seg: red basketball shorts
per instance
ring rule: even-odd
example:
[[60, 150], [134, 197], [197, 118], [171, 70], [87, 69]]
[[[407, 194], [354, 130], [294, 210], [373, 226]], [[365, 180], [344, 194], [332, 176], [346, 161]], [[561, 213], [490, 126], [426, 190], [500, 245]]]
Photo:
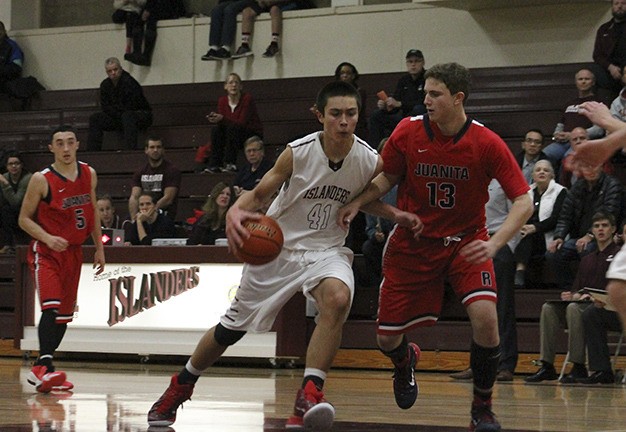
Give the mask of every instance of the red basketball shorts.
[[388, 244], [383, 263], [383, 271], [384, 277], [380, 292], [377, 334], [388, 335], [402, 334], [415, 327], [434, 325], [440, 314], [444, 293], [444, 282], [449, 283], [464, 306], [468, 305], [478, 300], [489, 300], [497, 303], [497, 290], [492, 260], [479, 264], [469, 264], [459, 252], [466, 244], [476, 239], [487, 239], [486, 233], [480, 232], [463, 237], [460, 241], [446, 241], [442, 238], [434, 239], [420, 238], [409, 251], [394, 248], [393, 238]]
[[72, 321], [76, 304], [78, 287], [82, 263], [82, 249], [80, 245], [70, 246], [64, 252], [55, 252], [39, 241], [33, 241], [29, 253], [29, 263], [42, 310], [51, 309], [57, 309], [56, 321], [58, 324], [67, 323]]

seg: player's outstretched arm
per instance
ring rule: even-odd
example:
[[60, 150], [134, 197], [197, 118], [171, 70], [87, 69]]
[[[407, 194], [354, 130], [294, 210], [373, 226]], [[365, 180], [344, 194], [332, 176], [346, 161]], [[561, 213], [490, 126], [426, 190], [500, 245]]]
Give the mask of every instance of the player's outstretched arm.
[[400, 177], [390, 175], [384, 172], [380, 172], [361, 193], [349, 203], [339, 209], [337, 217], [337, 223], [343, 230], [348, 230], [350, 222], [354, 219], [360, 210], [373, 215], [389, 219], [394, 221], [394, 216], [388, 207], [380, 205], [378, 199], [389, 191], [398, 182]]
[[579, 162], [586, 163], [593, 166], [597, 166], [603, 163], [611, 157], [615, 152], [621, 148], [626, 148], [626, 124], [612, 116], [609, 110], [604, 104], [597, 102], [585, 102], [579, 106], [579, 113], [585, 115], [595, 124], [607, 130], [610, 133], [603, 139], [588, 141], [577, 146], [573, 158], [574, 163]]
[[47, 232], [36, 222], [35, 217], [39, 203], [47, 195], [48, 189], [48, 184], [43, 174], [37, 172], [32, 175], [27, 188], [18, 220], [19, 226], [34, 239], [38, 240], [44, 243], [53, 250], [59, 252], [63, 251], [68, 247], [69, 243], [64, 238], [52, 235]]

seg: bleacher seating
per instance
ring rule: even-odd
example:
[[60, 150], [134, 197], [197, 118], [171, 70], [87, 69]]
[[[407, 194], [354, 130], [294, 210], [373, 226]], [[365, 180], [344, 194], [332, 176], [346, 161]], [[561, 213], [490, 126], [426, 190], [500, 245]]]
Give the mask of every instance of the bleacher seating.
[[[559, 118], [565, 102], [576, 95], [572, 77], [582, 64], [562, 64], [499, 68], [472, 69], [473, 84], [466, 106], [467, 113], [502, 136], [513, 152], [518, 152], [526, 129], [538, 127], [550, 134]], [[232, 174], [193, 174], [195, 149], [210, 139], [211, 127], [204, 116], [216, 107], [218, 97], [223, 94], [223, 83], [200, 83], [143, 87], [154, 111], [154, 124], [149, 131], [164, 138], [167, 158], [176, 164], [183, 172], [178, 215], [179, 223], [192, 215], [192, 208], [200, 208], [211, 188], [219, 181], [232, 179]], [[72, 123], [78, 130], [78, 139], [86, 144], [89, 114], [97, 110], [97, 89], [43, 91], [32, 103], [29, 111], [0, 112], [0, 148], [16, 148], [23, 151], [27, 169], [39, 170], [53, 159], [47, 149], [50, 130], [62, 123]], [[320, 127], [308, 109], [314, 102], [317, 91], [332, 77], [310, 77], [245, 82], [245, 90], [254, 95], [264, 127], [268, 156], [273, 158], [280, 153], [287, 141]], [[105, 137], [104, 151], [98, 152], [79, 151], [79, 158], [91, 164], [99, 174], [99, 192], [111, 194], [119, 214], [126, 214], [130, 187], [129, 178], [146, 160], [143, 150], [121, 150], [114, 133]], [[548, 297], [556, 297], [557, 293], [546, 289], [527, 289], [516, 292], [521, 351], [533, 351], [538, 349], [538, 321], [541, 305]], [[346, 327], [343, 341], [353, 347], [371, 346], [375, 340], [371, 333], [371, 317], [375, 314], [377, 302], [377, 287], [358, 287], [351, 316], [353, 324]], [[457, 301], [445, 307], [438, 332], [420, 334], [420, 339], [431, 337], [438, 349], [467, 350], [465, 346], [457, 346], [454, 341], [465, 343], [470, 339], [457, 337], [468, 330], [466, 314]], [[366, 115], [376, 107], [376, 91], [383, 90], [391, 94], [401, 73], [363, 74], [359, 83], [368, 93]], [[0, 319], [5, 310], [8, 305], [0, 304]], [[0, 289], [10, 285], [0, 282]], [[440, 341], [450, 339], [443, 346]]]

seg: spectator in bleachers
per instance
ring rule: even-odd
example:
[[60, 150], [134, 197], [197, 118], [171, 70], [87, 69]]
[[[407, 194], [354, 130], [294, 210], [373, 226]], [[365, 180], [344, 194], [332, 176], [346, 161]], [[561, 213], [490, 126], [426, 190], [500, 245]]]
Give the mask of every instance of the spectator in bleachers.
[[516, 159], [529, 185], [533, 182], [533, 170], [536, 163], [540, 160], [548, 159], [546, 155], [542, 150], [544, 142], [544, 136], [542, 131], [538, 129], [531, 129], [526, 132], [525, 137], [521, 144], [522, 150], [517, 154]]
[[563, 291], [559, 300], [545, 302], [542, 308], [540, 319], [541, 367], [536, 373], [526, 378], [525, 382], [540, 382], [546, 380], [555, 380], [559, 377], [554, 367], [557, 332], [560, 328], [568, 328], [568, 347], [570, 360], [573, 364], [570, 373], [562, 378], [561, 383], [572, 383], [587, 376], [585, 348], [585, 332], [583, 326], [583, 315], [585, 311], [591, 304], [589, 295], [579, 293], [581, 289], [587, 287], [599, 289], [604, 289], [607, 283], [606, 272], [614, 256], [621, 247], [613, 242], [613, 235], [615, 231], [615, 219], [611, 214], [599, 212], [593, 215], [592, 232], [594, 236], [595, 250], [583, 258], [571, 290]]
[[17, 43], [12, 39], [8, 37], [4, 23], [0, 20], [0, 92], [6, 92], [6, 83], [21, 77], [24, 58], [23, 52]]
[[622, 77], [622, 69], [626, 64], [626, 26], [626, 0], [612, 0], [612, 19], [600, 26], [597, 31], [594, 45], [593, 56], [594, 64], [590, 66], [597, 79], [597, 84], [600, 89], [606, 89], [611, 98], [619, 91], [622, 85], [621, 81]]
[[601, 166], [593, 167], [587, 164], [580, 164], [581, 178], [575, 182], [567, 194], [554, 231], [554, 240], [549, 244], [547, 258], [555, 270], [560, 288], [564, 291], [570, 291], [575, 273], [571, 268], [571, 264], [579, 261], [581, 257], [595, 250], [596, 246], [592, 229], [592, 217], [597, 211], [612, 215], [615, 219], [619, 221], [623, 200], [623, 187], [617, 179], [604, 173]]
[[243, 144], [246, 159], [247, 161], [242, 169], [238, 171], [237, 175], [233, 184], [237, 196], [241, 195], [244, 191], [250, 191], [256, 186], [265, 173], [273, 167], [274, 163], [265, 157], [265, 153], [264, 144], [260, 137], [255, 135], [247, 139]]
[[211, 10], [211, 16], [209, 38], [209, 49], [206, 54], [200, 58], [205, 61], [212, 60], [223, 60], [231, 58], [231, 48], [235, 38], [237, 23], [237, 15], [250, 4], [250, 0], [219, 0], [217, 5]]
[[369, 120], [370, 143], [378, 143], [385, 137], [390, 135], [393, 130], [402, 118], [426, 113], [426, 109], [424, 103], [425, 94], [424, 89], [425, 82], [424, 75], [425, 71], [424, 66], [425, 61], [422, 51], [416, 49], [412, 49], [407, 52], [406, 57], [407, 74], [403, 75], [398, 81], [395, 92], [392, 96], [388, 96], [383, 92], [379, 92], [379, 99], [377, 103], [377, 108], [372, 114]]
[[242, 12], [242, 43], [235, 53], [231, 58], [239, 58], [253, 55], [250, 45], [251, 37], [255, 19], [259, 15], [265, 12], [269, 12], [271, 19], [271, 42], [263, 54], [263, 57], [270, 58], [279, 53], [280, 49], [279, 43], [282, 30], [282, 12], [286, 11], [306, 8], [311, 6], [310, 1], [304, 0], [250, 0], [249, 4]]
[[[365, 111], [367, 94], [365, 90], [358, 85], [359, 74], [355, 66], [348, 62], [342, 62], [336, 67], [334, 75], [335, 80], [348, 82], [354, 86], [357, 90], [361, 99], [362, 110], [359, 114], [359, 118], [356, 126], [355, 134], [362, 139], [366, 139], [367, 135], [367, 117]], [[315, 103], [309, 110], [316, 116], [317, 108]], [[378, 145], [380, 146], [381, 139]]]
[[[365, 278], [364, 282], [369, 286], [374, 285], [379, 285], [382, 277], [382, 261], [383, 251], [389, 234], [394, 226], [393, 222], [383, 218], [374, 216], [368, 214], [366, 216], [366, 233], [367, 239], [363, 243], [361, 249], [366, 265], [364, 274]], [[395, 186], [384, 198], [382, 201], [394, 205], [397, 194], [397, 189]]]
[[150, 66], [157, 37], [157, 23], [159, 20], [176, 19], [185, 16], [185, 7], [182, 0], [148, 0], [141, 14], [141, 20], [137, 27], [140, 33], [133, 40], [133, 52], [124, 56], [125, 59], [130, 61], [135, 64], [145, 66]]
[[148, 0], [114, 0], [113, 5], [115, 10], [112, 16], [112, 21], [117, 24], [125, 24], [126, 44], [124, 58], [128, 60], [128, 56], [133, 52], [133, 48], [139, 46], [138, 52], [141, 53], [141, 45], [143, 41], [143, 30], [141, 21], [141, 14], [145, 5]]
[[129, 215], [133, 221], [139, 210], [139, 197], [144, 190], [153, 193], [156, 201], [151, 211], [155, 212], [162, 210], [173, 221], [175, 222], [179, 190], [181, 182], [181, 172], [170, 162], [164, 158], [165, 151], [163, 143], [161, 139], [157, 137], [150, 137], [146, 140], [145, 151], [148, 161], [146, 165], [134, 173], [132, 180], [132, 184], [131, 195], [129, 199]]
[[551, 161], [557, 172], [561, 161], [570, 149], [570, 133], [576, 127], [586, 128], [589, 139], [594, 139], [603, 135], [603, 131], [593, 127], [593, 123], [586, 117], [578, 113], [578, 105], [587, 101], [595, 101], [604, 102], [595, 93], [595, 76], [588, 68], [581, 68], [575, 75], [575, 84], [578, 92], [578, 96], [567, 103], [560, 120], [556, 126], [553, 135], [553, 142], [544, 148], [543, 151]]
[[202, 208], [204, 213], [192, 227], [191, 232], [187, 241], [187, 245], [214, 245], [217, 238], [221, 238], [226, 239], [225, 226], [225, 221], [226, 213], [235, 200], [236, 196], [234, 189], [224, 182], [220, 182], [214, 186], [206, 202]]
[[[576, 379], [576, 383], [587, 384], [613, 384], [615, 381], [615, 377], [611, 363], [611, 356], [608, 345], [608, 331], [621, 332], [624, 330], [618, 314], [613, 308], [609, 309], [605, 303], [598, 301], [594, 301], [594, 307], [588, 307], [583, 314], [583, 323], [588, 355], [589, 369], [594, 372], [589, 376]], [[624, 234], [625, 224], [622, 228], [622, 237]], [[600, 289], [606, 289], [606, 286], [601, 286]], [[615, 245], [618, 249], [622, 245]], [[613, 232], [616, 228], [612, 225]], [[616, 249], [613, 246], [611, 250]]]
[[217, 112], [212, 112], [207, 116], [208, 122], [215, 125], [211, 137], [212, 147], [208, 171], [213, 172], [237, 172], [237, 155], [246, 139], [255, 135], [262, 137], [263, 129], [253, 97], [248, 93], [243, 92], [243, 85], [240, 76], [235, 73], [230, 73], [227, 78], [224, 87], [226, 94], [218, 99]]
[[[389, 234], [395, 225], [392, 221], [369, 214], [365, 214], [365, 230], [367, 238], [362, 244], [361, 249], [365, 259], [366, 264], [365, 273], [365, 283], [369, 285], [379, 285], [382, 277], [382, 263], [383, 251]], [[395, 207], [397, 199], [397, 186], [394, 186], [388, 193], [381, 198], [382, 201]], [[379, 145], [377, 150], [380, 154], [388, 138], [384, 138]], [[350, 228], [352, 230], [352, 223]]]
[[514, 283], [516, 287], [523, 287], [525, 283], [525, 273], [530, 261], [535, 262], [538, 258], [543, 260], [548, 246], [552, 241], [558, 218], [568, 190], [554, 180], [554, 170], [549, 160], [540, 160], [534, 165], [533, 174], [533, 181], [529, 193], [533, 201], [534, 207], [533, 213], [521, 230], [521, 239], [515, 251], [516, 269]]
[[152, 123], [152, 113], [151, 108], [143, 93], [141, 85], [127, 72], [122, 67], [118, 58], [111, 57], [105, 60], [105, 70], [108, 77], [100, 84], [100, 106], [102, 110], [91, 115], [89, 119], [89, 132], [87, 146], [87, 150], [92, 151], [102, 150], [103, 131], [122, 131], [126, 149], [136, 149], [139, 131], [147, 129]]
[[[566, 156], [562, 162], [562, 168], [558, 176], [558, 183], [569, 189], [578, 179], [578, 175], [577, 170], [573, 169], [571, 164], [572, 152]], [[575, 127], [570, 134], [570, 143], [571, 149], [575, 151], [576, 147], [580, 144], [586, 142], [588, 139], [587, 129], [580, 127]]]
[[18, 224], [18, 218], [22, 202], [29, 182], [32, 174], [24, 169], [23, 161], [20, 154], [16, 151], [8, 151], [5, 157], [5, 164], [7, 172], [0, 176], [0, 185], [2, 192], [0, 195], [0, 244], [1, 246], [0, 253], [13, 253], [16, 242], [16, 238], [24, 234]]
[[173, 221], [163, 212], [157, 209], [156, 204], [156, 199], [152, 193], [148, 191], [144, 191], [139, 194], [138, 201], [138, 205], [139, 211], [133, 215], [133, 223], [127, 224], [127, 228], [125, 234], [125, 244], [130, 245], [150, 245], [155, 238], [172, 238], [176, 237], [176, 228]]
[[122, 229], [123, 222], [120, 217], [116, 214], [116, 210], [112, 200], [111, 195], [105, 194], [98, 197], [96, 203], [96, 207], [99, 215], [102, 228], [115, 229]]

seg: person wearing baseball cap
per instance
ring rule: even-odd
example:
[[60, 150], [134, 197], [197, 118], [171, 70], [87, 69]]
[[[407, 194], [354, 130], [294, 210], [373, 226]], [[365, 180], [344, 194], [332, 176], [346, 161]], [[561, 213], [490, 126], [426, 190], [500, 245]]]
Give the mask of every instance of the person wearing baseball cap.
[[408, 51], [406, 55], [406, 59], [408, 59], [412, 57], [415, 57], [419, 59], [423, 60], [424, 58], [422, 51], [417, 49], [412, 49]]
[[372, 114], [369, 121], [370, 144], [374, 147], [378, 146], [381, 140], [389, 135], [403, 117], [425, 114], [426, 110], [424, 104], [424, 83], [425, 63], [422, 51], [418, 49], [410, 49], [406, 55], [406, 61], [407, 73], [398, 80], [395, 91], [392, 96], [387, 96], [384, 90], [378, 93], [379, 99], [377, 103], [377, 108]]

